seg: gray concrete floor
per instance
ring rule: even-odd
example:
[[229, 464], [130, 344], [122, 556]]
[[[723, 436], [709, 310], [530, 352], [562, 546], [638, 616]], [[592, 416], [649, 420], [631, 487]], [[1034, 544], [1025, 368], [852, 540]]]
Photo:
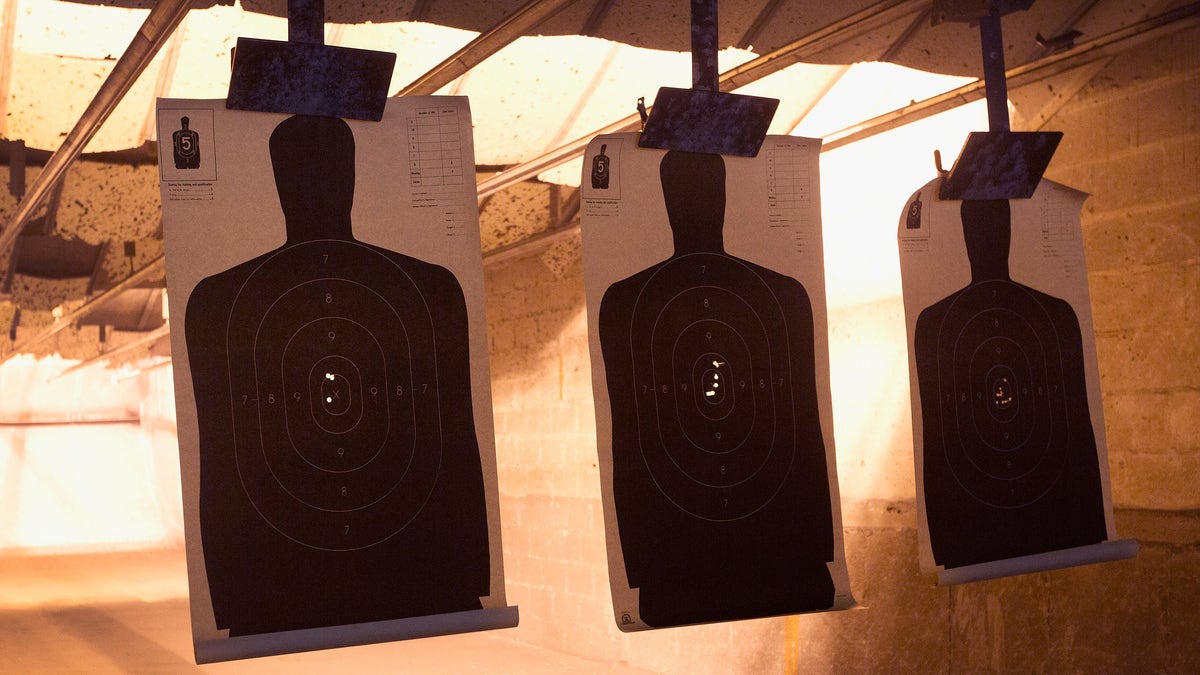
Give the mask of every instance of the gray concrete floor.
[[196, 666], [193, 662], [184, 555], [180, 549], [113, 553], [45, 556], [0, 555], [0, 673], [212, 673], [216, 674], [311, 673], [505, 673], [537, 675], [556, 673], [645, 673], [620, 664], [594, 662], [517, 642], [511, 629], [337, 649]]

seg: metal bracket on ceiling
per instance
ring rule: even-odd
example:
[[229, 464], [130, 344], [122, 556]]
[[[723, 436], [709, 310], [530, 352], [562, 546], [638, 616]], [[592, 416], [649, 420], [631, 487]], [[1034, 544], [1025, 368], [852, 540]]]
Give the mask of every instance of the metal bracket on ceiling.
[[324, 45], [324, 0], [288, 0], [288, 42], [238, 37], [226, 106], [231, 109], [267, 112], [326, 116], [375, 121], [382, 118], [396, 58], [394, 53]]
[[989, 131], [970, 133], [954, 165], [944, 177], [939, 192], [940, 199], [957, 200], [1022, 199], [1031, 197], [1041, 179], [1062, 136], [1062, 132], [1014, 132], [1010, 130], [1001, 20], [1004, 14], [1028, 9], [1034, 0], [936, 0], [931, 16], [933, 25], [946, 21], [968, 22], [979, 26], [989, 126]]
[[1070, 29], [1060, 34], [1050, 37], [1044, 37], [1039, 31], [1035, 36], [1035, 40], [1040, 47], [1047, 52], [1052, 53], [1057, 53], [1065, 50], [1074, 48], [1075, 44], [1075, 40], [1084, 34], [1078, 30]]
[[640, 147], [753, 157], [757, 155], [779, 103], [778, 99], [734, 94], [719, 91], [717, 12], [717, 0], [691, 0], [691, 39], [693, 84], [691, 89], [663, 87], [659, 89], [638, 143]]

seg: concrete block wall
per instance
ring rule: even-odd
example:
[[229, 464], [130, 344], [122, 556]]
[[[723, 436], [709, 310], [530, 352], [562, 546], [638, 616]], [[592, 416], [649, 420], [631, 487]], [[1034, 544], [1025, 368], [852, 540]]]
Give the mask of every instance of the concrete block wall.
[[536, 255], [486, 267], [487, 306], [508, 601], [521, 607], [521, 626], [510, 634], [515, 639], [605, 662], [621, 662], [653, 672], [673, 672], [684, 664], [696, 664], [702, 672], [729, 672], [745, 655], [735, 644], [754, 643], [770, 663], [765, 672], [780, 670], [782, 661], [777, 639], [763, 640], [762, 628], [782, 636], [782, 623], [761, 621], [625, 635], [616, 628], [610, 599], [598, 468], [582, 273], [579, 263], [552, 269]]
[[[1083, 219], [1101, 374], [1118, 533], [1142, 542], [1137, 558], [940, 589], [918, 571], [910, 435], [892, 428], [908, 417], [906, 367], [891, 368], [885, 375], [900, 380], [888, 423], [865, 448], [845, 440], [854, 430], [838, 429], [839, 472], [877, 477], [878, 495], [843, 489], [842, 507], [852, 589], [865, 609], [622, 635], [614, 625], [608, 589], [596, 453], [582, 275], [578, 263], [552, 270], [535, 255], [487, 266], [486, 280], [506, 569], [510, 601], [522, 606], [521, 626], [507, 633], [518, 640], [640, 670], [669, 673], [903, 672], [1200, 672], [1200, 483], [1197, 465], [1200, 454], [1200, 323], [1200, 181], [1200, 32], [1193, 30], [1119, 56], [1045, 125], [1067, 133], [1047, 175], [1090, 193]], [[831, 358], [852, 359], [856, 350], [892, 346], [873, 329], [897, 325], [898, 297], [867, 306], [830, 309]], [[835, 425], [840, 385], [835, 381]]]
[[1083, 224], [1108, 435], [1114, 500], [1118, 507], [1179, 510], [1200, 508], [1200, 305], [1200, 54], [1196, 48], [1200, 33], [1193, 29], [1117, 58], [1048, 123], [1048, 128], [1064, 131], [1064, 139], [1047, 175], [1092, 193], [1085, 205]]

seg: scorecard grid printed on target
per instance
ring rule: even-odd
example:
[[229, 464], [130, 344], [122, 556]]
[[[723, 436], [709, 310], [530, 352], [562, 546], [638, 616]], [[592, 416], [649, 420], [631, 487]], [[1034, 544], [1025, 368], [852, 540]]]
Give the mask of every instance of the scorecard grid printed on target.
[[820, 140], [769, 136], [756, 159], [637, 148], [637, 134], [614, 134], [594, 138], [585, 157], [583, 181], [583, 246], [600, 465], [615, 621], [625, 631], [844, 608], [852, 605], [844, 559], [833, 446], [817, 168]]
[[431, 97], [391, 100], [381, 123], [231, 111], [220, 101], [160, 100], [158, 122], [162, 147], [162, 184], [178, 416], [194, 638], [199, 662], [516, 624], [516, 610], [505, 605], [503, 575], [469, 108], [463, 98]]

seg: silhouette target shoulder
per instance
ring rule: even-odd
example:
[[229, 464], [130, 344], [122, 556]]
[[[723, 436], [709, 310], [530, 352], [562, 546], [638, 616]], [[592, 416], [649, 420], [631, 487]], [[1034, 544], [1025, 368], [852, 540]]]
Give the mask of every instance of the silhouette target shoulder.
[[960, 214], [972, 273], [970, 284], [920, 312], [915, 328], [915, 353], [922, 412], [924, 494], [931, 546], [936, 564], [950, 568], [1099, 543], [1107, 538], [1095, 437], [1087, 399], [1082, 340], [1077, 316], [1067, 302], [1010, 280], [1008, 269], [1011, 226], [1008, 200], [963, 200]]
[[354, 194], [354, 137], [347, 123], [337, 118], [295, 116], [281, 122], [270, 137], [270, 153], [288, 237], [284, 246], [200, 282], [190, 295], [185, 314], [185, 331], [199, 421], [201, 537], [217, 627], [241, 635], [479, 609], [490, 588], [490, 558], [482, 472], [472, 410], [466, 303], [458, 280], [445, 268], [353, 239], [350, 217]]
[[826, 459], [816, 396], [812, 307], [807, 293], [799, 281], [725, 253], [723, 245], [725, 218], [725, 166], [719, 155], [670, 151], [659, 165], [663, 194], [675, 243], [670, 258], [610, 286], [603, 295], [598, 326], [611, 406], [614, 501], [629, 587], [639, 589], [639, 613], [645, 624], [656, 627], [767, 616], [832, 607], [835, 589], [826, 563], [833, 560], [832, 516]]

